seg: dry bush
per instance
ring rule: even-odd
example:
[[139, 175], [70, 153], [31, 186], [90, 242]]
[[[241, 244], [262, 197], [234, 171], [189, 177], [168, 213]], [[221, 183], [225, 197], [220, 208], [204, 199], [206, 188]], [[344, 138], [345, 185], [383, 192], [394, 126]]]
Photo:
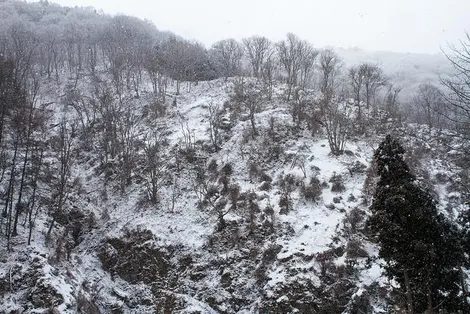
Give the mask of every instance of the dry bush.
[[318, 263], [320, 267], [320, 275], [321, 277], [325, 277], [329, 271], [335, 267], [334, 262], [335, 257], [336, 259], [336, 253], [332, 250], [328, 250], [320, 253], [317, 253], [315, 258]]
[[451, 180], [451, 178], [445, 173], [441, 172], [437, 172], [434, 177], [437, 184], [446, 184], [450, 182]]
[[318, 201], [322, 193], [322, 189], [321, 184], [318, 178], [316, 177], [311, 177], [310, 180], [309, 184], [305, 185], [305, 184], [302, 185], [300, 190], [305, 199], [311, 201]]
[[253, 181], [258, 178], [259, 175], [261, 171], [258, 165], [251, 161], [250, 161], [247, 166], [248, 166], [248, 172], [250, 181]]
[[347, 254], [347, 258], [351, 259], [364, 258], [368, 257], [368, 254], [363, 247], [362, 243], [358, 240], [356, 239], [352, 239], [347, 243], [346, 250]]
[[228, 191], [229, 199], [232, 204], [232, 208], [235, 209], [236, 209], [237, 203], [239, 199], [240, 193], [240, 186], [237, 184], [231, 184], [229, 187]]
[[96, 305], [95, 300], [89, 300], [85, 294], [84, 295], [83, 291], [79, 291], [76, 303], [77, 301], [77, 307], [78, 313], [89, 314], [100, 314], [101, 312], [98, 306]]
[[233, 169], [231, 164], [229, 163], [227, 163], [222, 167], [221, 172], [227, 176], [231, 176], [233, 172]]
[[264, 171], [259, 174], [259, 182], [267, 182], [271, 183], [273, 181], [272, 177], [267, 174]]
[[365, 222], [366, 215], [365, 211], [362, 210], [358, 208], [353, 208], [350, 212], [346, 217], [344, 222], [347, 223], [351, 233], [356, 233], [359, 229], [363, 228], [364, 220]]
[[302, 185], [302, 179], [297, 178], [291, 174], [281, 175], [279, 176], [278, 183], [281, 195], [279, 200], [280, 214], [286, 214], [290, 211], [291, 207], [291, 193], [298, 187]]
[[372, 161], [369, 167], [366, 171], [366, 176], [363, 187], [363, 191], [365, 198], [366, 203], [373, 195], [374, 194], [376, 185], [378, 181], [377, 168], [377, 163], [374, 161]]
[[263, 140], [261, 148], [263, 152], [264, 159], [268, 162], [279, 160], [285, 155], [285, 150], [283, 146], [278, 141], [274, 141], [270, 138], [269, 137], [265, 137], [264, 142]]
[[208, 172], [214, 175], [217, 175], [217, 171], [218, 167], [217, 161], [215, 159], [211, 159], [211, 160], [208, 165]]
[[271, 233], [275, 232], [274, 231], [274, 227], [275, 215], [274, 210], [270, 204], [268, 204], [263, 211], [262, 220], [263, 218], [263, 227]]
[[157, 118], [158, 117], [163, 117], [166, 113], [167, 107], [163, 100], [161, 99], [156, 98], [152, 103], [150, 106], [151, 111], [153, 115], [153, 117]]
[[268, 191], [270, 190], [272, 186], [271, 187], [271, 182], [269, 181], [264, 181], [259, 185], [258, 190], [263, 191]]
[[334, 173], [330, 179], [329, 182], [332, 184], [331, 189], [332, 192], [339, 193], [343, 192], [346, 190], [342, 176], [338, 174]]
[[269, 279], [266, 272], [268, 268], [276, 259], [277, 254], [281, 251], [282, 247], [281, 245], [275, 244], [271, 244], [263, 253], [263, 254], [261, 262], [256, 269], [254, 274], [257, 282], [258, 284], [262, 284], [269, 280]]
[[222, 186], [221, 194], [225, 195], [228, 192], [229, 188], [230, 178], [226, 175], [224, 174], [220, 176], [217, 182]]
[[250, 181], [256, 181], [260, 183], [264, 182], [268, 182], [270, 183], [273, 181], [272, 177], [262, 170], [258, 165], [253, 162], [249, 162], [248, 165], [248, 173]]

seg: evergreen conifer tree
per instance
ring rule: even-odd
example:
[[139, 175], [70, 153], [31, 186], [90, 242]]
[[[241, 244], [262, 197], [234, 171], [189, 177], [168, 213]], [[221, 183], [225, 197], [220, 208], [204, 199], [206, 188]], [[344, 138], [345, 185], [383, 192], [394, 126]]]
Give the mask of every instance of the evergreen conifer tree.
[[463, 260], [463, 252], [457, 229], [451, 224], [438, 212], [436, 204], [429, 192], [419, 185], [403, 159], [404, 149], [397, 140], [388, 135], [374, 154], [379, 179], [370, 209], [372, 214], [368, 221], [369, 229], [376, 238], [380, 246], [379, 256], [385, 260], [387, 276], [399, 283], [400, 287], [408, 313], [436, 313], [444, 310], [453, 313], [463, 312], [464, 302], [460, 277]]

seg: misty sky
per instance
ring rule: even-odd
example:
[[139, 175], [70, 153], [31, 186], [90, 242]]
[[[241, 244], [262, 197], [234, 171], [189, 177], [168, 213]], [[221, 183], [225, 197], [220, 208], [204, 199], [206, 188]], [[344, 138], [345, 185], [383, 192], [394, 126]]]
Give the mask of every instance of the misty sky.
[[464, 36], [465, 30], [470, 31], [470, 0], [287, 0], [157, 0], [151, 1], [135, 0], [51, 0], [57, 3], [69, 6], [92, 6], [109, 14], [122, 13], [152, 20], [160, 30], [170, 30], [181, 36], [199, 41], [208, 46], [220, 39], [229, 38], [239, 39], [256, 34], [265, 36], [275, 41], [283, 39], [287, 32], [293, 32], [301, 38], [309, 41], [316, 47], [334, 46], [347, 48], [356, 47], [368, 50], [382, 50], [402, 52], [413, 52], [436, 53], [448, 43], [455, 43]]

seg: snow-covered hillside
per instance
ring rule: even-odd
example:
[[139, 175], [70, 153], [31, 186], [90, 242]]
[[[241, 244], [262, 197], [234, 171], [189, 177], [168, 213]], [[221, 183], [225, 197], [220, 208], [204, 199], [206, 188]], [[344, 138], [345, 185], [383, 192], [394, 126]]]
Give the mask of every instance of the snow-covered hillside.
[[[264, 103], [255, 115], [258, 136], [252, 137], [250, 121], [241, 107], [230, 99], [238, 78], [182, 85], [181, 94], [176, 96], [175, 86], [169, 86], [164, 115], [153, 114], [151, 86], [142, 89], [140, 97], [131, 100], [134, 114], [143, 118], [135, 133], [136, 139], [145, 142], [150, 134], [156, 132], [161, 136], [160, 154], [164, 162], [158, 204], [147, 202], [146, 178], [135, 172], [123, 193], [113, 179], [116, 172], [111, 159], [108, 171], [103, 171], [96, 149], [98, 139], [93, 139], [89, 147], [76, 148], [71, 180], [79, 187], [73, 190], [66, 205], [68, 223], [56, 224], [51, 236], [46, 238], [49, 217], [44, 207], [37, 214], [31, 246], [26, 245], [27, 227], [21, 227], [11, 252], [7, 252], [2, 244], [0, 250], [0, 312], [7, 313], [114, 313], [389, 313], [387, 301], [392, 285], [383, 275], [377, 246], [369, 241], [363, 232], [374, 179], [369, 169], [373, 153], [384, 134], [348, 139], [344, 155], [332, 156], [323, 130], [314, 135], [305, 128], [294, 128], [289, 106], [283, 99], [284, 85], [276, 84], [273, 99]], [[459, 159], [448, 142], [446, 146], [429, 140], [437, 138], [424, 127], [411, 125], [393, 129], [409, 150], [408, 157], [416, 173], [435, 187], [443, 212], [455, 220], [461, 201], [459, 191], [452, 183], [452, 174], [462, 170], [454, 161]], [[65, 104], [63, 96], [70, 82], [65, 82], [58, 88], [52, 83], [43, 87], [40, 101], [56, 103], [56, 115]], [[219, 130], [221, 137], [220, 150], [215, 151], [210, 144], [210, 108], [219, 107], [224, 127]], [[94, 85], [84, 78], [76, 89], [84, 93]], [[141, 145], [134, 148], [137, 156], [145, 156]], [[42, 189], [48, 189], [48, 182], [42, 182]]]

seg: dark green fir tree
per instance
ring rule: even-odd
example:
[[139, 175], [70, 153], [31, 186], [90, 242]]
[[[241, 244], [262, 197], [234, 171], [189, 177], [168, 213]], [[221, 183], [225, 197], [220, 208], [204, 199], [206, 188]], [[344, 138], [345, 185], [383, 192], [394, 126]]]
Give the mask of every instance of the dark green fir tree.
[[458, 230], [439, 213], [435, 202], [429, 192], [419, 185], [403, 158], [404, 149], [397, 140], [388, 135], [374, 154], [379, 179], [370, 209], [372, 214], [368, 221], [368, 227], [380, 246], [379, 256], [386, 261], [386, 273], [389, 278], [395, 280], [400, 286], [398, 295], [403, 296], [399, 302], [409, 314], [418, 313], [464, 313], [466, 304], [463, 295], [461, 272], [464, 256]]

